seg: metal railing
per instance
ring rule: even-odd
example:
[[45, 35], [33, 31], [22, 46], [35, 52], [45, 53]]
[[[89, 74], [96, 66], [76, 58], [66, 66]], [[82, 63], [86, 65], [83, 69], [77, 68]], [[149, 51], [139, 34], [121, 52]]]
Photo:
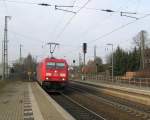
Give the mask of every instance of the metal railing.
[[109, 84], [113, 84], [121, 86], [132, 87], [134, 87], [142, 89], [149, 89], [150, 91], [150, 78], [127, 78], [120, 77], [118, 76], [113, 78], [113, 80], [111, 76], [98, 75], [94, 74], [95, 75], [91, 74], [85, 74], [87, 75], [83, 74], [85, 75], [80, 75], [79, 78], [75, 78], [78, 79], [79, 79], [83, 80], [83, 76], [84, 76], [84, 80], [96, 82], [99, 82]]

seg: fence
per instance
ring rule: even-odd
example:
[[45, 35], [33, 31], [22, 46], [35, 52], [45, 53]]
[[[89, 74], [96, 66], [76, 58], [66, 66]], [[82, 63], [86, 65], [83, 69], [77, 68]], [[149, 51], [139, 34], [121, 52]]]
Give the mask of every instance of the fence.
[[84, 80], [86, 80], [96, 82], [100, 82], [110, 84], [116, 84], [121, 86], [134, 87], [143, 88], [150, 89], [150, 78], [126, 78], [126, 79], [122, 77], [118, 77], [117, 75], [117, 77], [113, 77], [113, 80], [111, 76], [97, 75], [89, 74], [91, 75], [87, 74], [89, 75], [86, 74], [86, 75], [80, 75], [79, 78], [75, 78], [78, 79], [82, 79], [83, 81], [83, 76], [84, 76]]

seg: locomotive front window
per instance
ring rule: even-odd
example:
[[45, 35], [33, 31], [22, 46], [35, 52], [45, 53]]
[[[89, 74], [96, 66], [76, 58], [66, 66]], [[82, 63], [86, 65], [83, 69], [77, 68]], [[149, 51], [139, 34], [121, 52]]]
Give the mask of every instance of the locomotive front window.
[[55, 68], [55, 62], [48, 62], [46, 66], [47, 69], [50, 69]]
[[65, 63], [56, 63], [56, 68], [63, 69], [65, 67]]
[[65, 63], [61, 62], [49, 62], [46, 64], [46, 68], [49, 69], [63, 69], [65, 67]]

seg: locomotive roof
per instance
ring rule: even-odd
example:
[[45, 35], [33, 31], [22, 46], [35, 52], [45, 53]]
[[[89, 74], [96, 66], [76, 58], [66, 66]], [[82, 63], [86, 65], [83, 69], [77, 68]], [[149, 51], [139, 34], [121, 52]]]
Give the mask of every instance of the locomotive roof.
[[48, 61], [59, 61], [57, 62], [61, 61], [59, 62], [65, 62], [67, 60], [63, 59], [51, 58], [46, 58], [42, 60], [43, 62]]

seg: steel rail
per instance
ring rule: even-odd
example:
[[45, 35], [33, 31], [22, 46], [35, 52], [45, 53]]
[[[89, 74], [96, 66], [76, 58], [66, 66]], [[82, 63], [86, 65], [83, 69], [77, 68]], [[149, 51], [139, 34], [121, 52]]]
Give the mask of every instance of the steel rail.
[[92, 97], [90, 96], [95, 97], [96, 97], [101, 101], [107, 104], [120, 109], [121, 110], [122, 110], [131, 114], [135, 114], [133, 115], [138, 116], [140, 117], [140, 116], [144, 119], [150, 119], [150, 114], [148, 113], [149, 111], [148, 112], [144, 112], [140, 110], [138, 110], [134, 108], [132, 108], [126, 105], [123, 105], [119, 103], [114, 102], [109, 100], [96, 95], [94, 95], [82, 89], [73, 87], [69, 87], [75, 90], [73, 91], [76, 91], [81, 92], [81, 91], [85, 93], [89, 93], [85, 95], [84, 93], [84, 96], [88, 97]]
[[84, 109], [98, 117], [104, 120], [107, 120], [105, 118], [99, 115], [93, 111], [85, 107], [71, 98], [72, 97], [69, 97], [63, 93], [61, 93], [63, 92], [59, 93], [71, 101]]

